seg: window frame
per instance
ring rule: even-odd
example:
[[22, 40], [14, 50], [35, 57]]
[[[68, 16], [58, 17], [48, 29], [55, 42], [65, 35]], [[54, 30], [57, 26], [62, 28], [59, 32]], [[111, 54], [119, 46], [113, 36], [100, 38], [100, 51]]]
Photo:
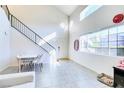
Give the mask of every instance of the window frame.
[[84, 19], [94, 13], [104, 5], [87, 5], [80, 13], [80, 21], [84, 20]]
[[[120, 32], [118, 33], [118, 29], [119, 27], [123, 26], [124, 29], [124, 23], [121, 24], [120, 25], [113, 25], [108, 27], [103, 28], [96, 31], [85, 33], [84, 34], [80, 35], [80, 42], [81, 42], [81, 37], [87, 35], [93, 34], [98, 32], [100, 32], [108, 29], [108, 49], [109, 51], [108, 52], [109, 52], [109, 54], [108, 55], [105, 55], [105, 54], [98, 54], [98, 53], [93, 53], [88, 51], [82, 51], [82, 49], [79, 49], [80, 50], [80, 52], [86, 52], [91, 54], [95, 54], [95, 55], [102, 55], [102, 56], [111, 56], [111, 57], [124, 57], [124, 55], [123, 56], [118, 55], [118, 50], [119, 48], [118, 47], [119, 46], [118, 43], [119, 43], [119, 40], [118, 40], [118, 34], [122, 35], [120, 33], [123, 33], [124, 34], [124, 31], [123, 32]], [[111, 29], [111, 28], [116, 28], [117, 29], [117, 33], [116, 33], [117, 34], [117, 41], [116, 42], [117, 43], [117, 47], [116, 47], [117, 53], [116, 56], [115, 55], [110, 55], [111, 53], [110, 53], [110, 49], [111, 49], [109, 44], [111, 41], [109, 41], [109, 35], [111, 35], [109, 34], [109, 29]], [[121, 46], [123, 50], [124, 49], [124, 45]], [[80, 45], [80, 48], [81, 48], [82, 45]], [[124, 41], [124, 39], [122, 41]], [[81, 43], [82, 44], [82, 43]], [[123, 47], [122, 46], [123, 46]]]

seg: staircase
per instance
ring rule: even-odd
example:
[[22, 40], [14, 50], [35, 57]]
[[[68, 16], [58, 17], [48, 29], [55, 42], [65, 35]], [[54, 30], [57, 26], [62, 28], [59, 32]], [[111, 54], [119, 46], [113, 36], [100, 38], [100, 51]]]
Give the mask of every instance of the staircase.
[[56, 52], [56, 49], [48, 42], [43, 38], [40, 36], [26, 25], [13, 15], [11, 14], [7, 6], [5, 5], [1, 5], [1, 8], [3, 8], [7, 16], [9, 21], [10, 21], [11, 25], [11, 27], [15, 28], [16, 30], [26, 37], [35, 44], [37, 45], [45, 51], [45, 52], [49, 54], [52, 52], [49, 50], [55, 50]]

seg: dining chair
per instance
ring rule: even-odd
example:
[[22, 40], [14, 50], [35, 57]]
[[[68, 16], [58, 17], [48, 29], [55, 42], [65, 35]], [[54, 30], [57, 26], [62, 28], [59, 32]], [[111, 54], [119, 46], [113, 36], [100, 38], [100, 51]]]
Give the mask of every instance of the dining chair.
[[23, 60], [21, 63], [21, 71], [25, 70], [28, 71], [32, 70], [33, 68], [32, 63], [33, 63], [32, 59], [26, 59], [28, 60]]
[[[41, 60], [41, 59], [43, 55], [43, 54], [39, 55], [38, 55], [36, 59], [33, 63], [34, 63], [34, 70], [41, 69], [39, 70], [42, 71], [43, 63]], [[36, 68], [37, 69], [35, 69], [35, 68]]]

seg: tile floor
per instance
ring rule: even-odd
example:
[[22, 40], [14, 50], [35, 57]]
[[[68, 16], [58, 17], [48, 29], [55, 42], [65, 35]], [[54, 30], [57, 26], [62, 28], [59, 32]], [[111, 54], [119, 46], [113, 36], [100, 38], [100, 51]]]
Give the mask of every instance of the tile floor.
[[94, 72], [76, 63], [72, 61], [61, 61], [56, 64], [52, 65], [48, 64], [44, 64], [42, 72], [36, 72], [36, 87], [39, 88], [102, 88], [109, 87], [105, 85], [98, 81], [97, 80], [97, 73]]
[[[105, 88], [109, 87], [105, 85], [98, 81], [97, 80], [97, 73], [94, 72], [76, 63], [72, 61], [60, 61], [56, 63], [51, 65], [52, 64], [47, 63], [46, 62], [43, 66], [42, 72], [41, 73], [38, 69], [35, 74], [35, 80], [36, 78], [35, 82], [36, 82], [35, 84], [36, 88]], [[16, 67], [9, 67], [9, 68], [0, 73], [1, 74], [14, 73], [18, 72], [18, 68]]]

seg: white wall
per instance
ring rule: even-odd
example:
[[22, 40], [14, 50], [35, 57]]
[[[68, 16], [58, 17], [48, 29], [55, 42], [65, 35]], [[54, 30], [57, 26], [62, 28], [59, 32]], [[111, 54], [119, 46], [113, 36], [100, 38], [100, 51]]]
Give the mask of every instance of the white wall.
[[[40, 47], [35, 44], [26, 37], [19, 32], [13, 28], [12, 29], [12, 30], [10, 34], [10, 47], [11, 51], [10, 49], [11, 53], [11, 57], [10, 55], [11, 59], [10, 58], [11, 62], [11, 66], [15, 66], [18, 65], [18, 61], [16, 57], [19, 55], [36, 55], [43, 54], [44, 56], [47, 55], [49, 55], [43, 51]], [[48, 60], [46, 59], [44, 60], [46, 61]], [[43, 60], [45, 59], [41, 59]]]
[[[40, 6], [34, 6], [36, 5], [32, 6], [28, 5], [29, 6], [23, 6], [19, 5], [21, 6], [9, 6], [10, 12], [23, 22], [27, 25], [42, 37], [49, 39], [50, 39], [49, 42], [51, 44], [57, 49], [58, 46], [60, 46], [61, 50], [60, 48], [60, 53], [56, 55], [59, 55], [59, 58], [64, 58], [68, 57], [68, 16], [67, 16], [61, 12], [53, 6], [46, 6], [48, 5], [42, 6], [44, 5]], [[45, 46], [45, 48], [48, 48], [48, 46]], [[54, 38], [55, 33], [56, 35]]]
[[71, 59], [80, 64], [84, 66], [93, 70], [98, 73], [102, 73], [102, 72], [106, 73], [110, 75], [112, 75], [113, 71], [112, 67], [118, 62], [120, 58], [118, 57], [114, 57], [98, 55], [82, 52], [78, 51], [78, 52], [75, 51], [73, 47], [74, 45], [74, 41], [75, 39], [79, 39], [80, 36], [89, 32], [98, 31], [100, 29], [110, 26], [114, 25], [112, 21], [112, 17], [113, 18], [115, 14], [122, 13], [124, 12], [124, 6], [116, 6], [112, 5], [114, 6], [104, 6], [94, 13], [86, 18], [84, 20], [80, 21], [80, 13], [85, 7], [86, 6], [82, 6], [78, 7], [70, 17], [70, 25], [71, 23], [69, 30], [70, 28], [70, 42], [69, 47], [70, 45], [69, 55], [70, 59]]
[[6, 15], [2, 9], [0, 7], [0, 71], [1, 71], [7, 67], [10, 63], [10, 41], [9, 43], [10, 37], [10, 32], [11, 30], [9, 22]]

